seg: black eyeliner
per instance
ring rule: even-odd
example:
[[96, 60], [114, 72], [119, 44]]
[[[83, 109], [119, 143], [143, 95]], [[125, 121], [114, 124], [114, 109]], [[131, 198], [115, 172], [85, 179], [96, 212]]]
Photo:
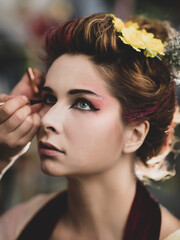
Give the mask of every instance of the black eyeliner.
[[[91, 104], [92, 103], [87, 100], [88, 99], [82, 98], [78, 98], [74, 101], [76, 102], [69, 108], [72, 108], [77, 104], [80, 102], [84, 102], [88, 104], [91, 110], [92, 111], [96, 111], [101, 110], [96, 108]], [[74, 108], [76, 109], [84, 111], [91, 111], [89, 110], [85, 110], [78, 108]]]

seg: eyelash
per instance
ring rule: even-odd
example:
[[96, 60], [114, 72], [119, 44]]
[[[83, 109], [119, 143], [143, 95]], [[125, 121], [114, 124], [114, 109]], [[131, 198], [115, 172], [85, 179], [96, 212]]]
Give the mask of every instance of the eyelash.
[[[56, 97], [54, 97], [54, 96], [49, 94], [45, 94], [43, 97], [43, 103], [47, 105], [54, 105], [57, 101]], [[50, 103], [47, 102], [47, 100], [48, 98], [52, 100], [53, 98], [54, 101]]]
[[[90, 103], [87, 99], [83, 98], [77, 98], [70, 108], [72, 108], [83, 111], [97, 111], [101, 109], [99, 109], [94, 107], [92, 103]], [[57, 101], [56, 97], [53, 97], [55, 96], [49, 94], [45, 94], [43, 97], [43, 103], [47, 105], [54, 105]], [[86, 110], [76, 107], [77, 103], [78, 105], [79, 103], [83, 103], [87, 104], [90, 109], [91, 110]], [[53, 100], [52, 99], [54, 100], [49, 103], [46, 101], [49, 99]]]
[[[83, 111], [97, 111], [101, 109], [99, 109], [94, 107], [92, 103], [90, 103], [87, 99], [83, 98], [79, 98], [77, 99], [76, 99], [74, 104], [69, 108], [72, 108], [77, 109]], [[80, 108], [76, 107], [75, 106], [79, 103], [85, 103], [89, 106], [90, 110], [84, 110]]]

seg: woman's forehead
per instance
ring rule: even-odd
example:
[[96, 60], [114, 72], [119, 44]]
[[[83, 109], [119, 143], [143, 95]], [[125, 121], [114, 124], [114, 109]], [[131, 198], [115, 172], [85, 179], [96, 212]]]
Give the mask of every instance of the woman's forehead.
[[58, 88], [58, 86], [64, 87], [66, 86], [70, 88], [86, 88], [93, 91], [102, 91], [107, 94], [109, 94], [108, 87], [106, 82], [103, 77], [103, 75], [99, 72], [91, 61], [88, 57], [89, 56], [81, 55], [75, 55], [65, 54], [60, 57], [54, 61], [47, 74], [46, 77], [45, 85], [50, 85], [51, 88]]

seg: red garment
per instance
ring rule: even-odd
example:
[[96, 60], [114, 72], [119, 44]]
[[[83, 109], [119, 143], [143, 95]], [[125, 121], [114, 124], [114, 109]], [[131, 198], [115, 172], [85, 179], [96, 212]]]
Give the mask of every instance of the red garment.
[[153, 199], [153, 198], [149, 193], [143, 184], [139, 180], [137, 183], [137, 187], [136, 192], [132, 206], [130, 211], [125, 230], [123, 240], [157, 240], [159, 239], [161, 223], [161, 214], [159, 205], [157, 201]]
[[[151, 196], [143, 184], [139, 181], [137, 181], [137, 185], [136, 192], [126, 225], [123, 240], [158, 240], [159, 238], [161, 222], [161, 215], [159, 205]], [[67, 192], [63, 192], [46, 204], [31, 220], [24, 229], [20, 235], [16, 240], [47, 240], [49, 239], [58, 220], [67, 210]]]

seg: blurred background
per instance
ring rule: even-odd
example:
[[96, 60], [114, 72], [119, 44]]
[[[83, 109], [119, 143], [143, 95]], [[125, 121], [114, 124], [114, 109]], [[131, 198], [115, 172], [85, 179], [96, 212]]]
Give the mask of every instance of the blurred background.
[[[174, 28], [180, 29], [180, 1], [176, 0], [118, 0], [27, 0], [0, 0], [0, 93], [9, 93], [13, 87], [21, 78], [28, 66], [35, 67], [43, 70], [43, 66], [38, 56], [39, 53], [43, 53], [42, 46], [45, 32], [50, 27], [71, 18], [86, 16], [97, 12], [114, 13], [123, 20], [127, 20], [129, 16], [142, 15], [161, 20], [170, 21]], [[49, 177], [41, 173], [39, 159], [36, 153], [36, 144], [34, 139], [29, 150], [29, 151], [15, 163], [13, 167], [6, 173], [0, 183], [0, 213], [2, 213], [7, 209], [17, 204], [30, 198], [38, 193], [47, 193], [64, 189], [66, 186], [66, 180], [63, 178], [57, 178]], [[180, 154], [170, 154], [169, 158], [171, 162], [175, 163], [176, 175], [171, 179], [161, 182], [153, 183], [149, 188], [155, 197], [176, 216], [180, 218]], [[176, 136], [180, 136], [180, 126], [177, 126], [175, 131]], [[179, 95], [180, 95], [180, 89], [176, 88]], [[180, 151], [180, 146], [177, 146], [178, 151]]]

